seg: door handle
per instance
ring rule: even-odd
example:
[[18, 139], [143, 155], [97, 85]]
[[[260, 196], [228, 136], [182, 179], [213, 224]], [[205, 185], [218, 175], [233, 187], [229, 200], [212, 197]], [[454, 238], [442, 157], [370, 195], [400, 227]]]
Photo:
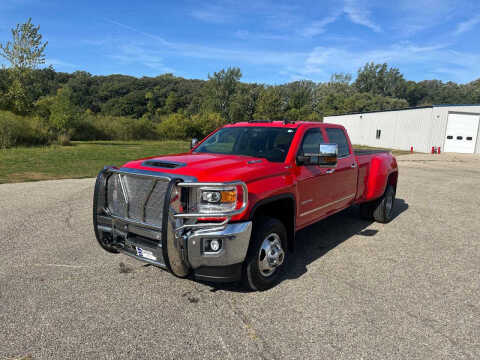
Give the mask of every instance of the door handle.
[[328, 169], [328, 171], [327, 169], [325, 173], [327, 174], [331, 174], [335, 172], [335, 169]]
[[356, 168], [356, 164], [354, 163], [355, 164], [351, 164], [351, 168]]

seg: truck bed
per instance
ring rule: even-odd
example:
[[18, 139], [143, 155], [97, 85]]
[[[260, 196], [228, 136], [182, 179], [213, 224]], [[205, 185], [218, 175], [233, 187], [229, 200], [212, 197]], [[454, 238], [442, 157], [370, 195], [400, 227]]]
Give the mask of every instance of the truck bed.
[[370, 155], [382, 153], [386, 153], [390, 152], [389, 150], [379, 149], [355, 149], [354, 147], [354, 154], [358, 156], [365, 155]]

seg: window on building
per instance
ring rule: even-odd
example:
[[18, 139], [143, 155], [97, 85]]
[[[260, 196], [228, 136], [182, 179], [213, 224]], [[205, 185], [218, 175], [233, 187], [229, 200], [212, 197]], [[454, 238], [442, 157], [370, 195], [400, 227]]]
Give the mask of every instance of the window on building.
[[461, 136], [457, 136], [457, 140], [461, 140], [464, 138]]
[[326, 130], [328, 138], [329, 138], [329, 143], [336, 144], [338, 145], [338, 157], [345, 157], [349, 155], [350, 155], [350, 151], [347, 139], [344, 132], [341, 129], [337, 128], [327, 128]]
[[453, 139], [453, 136], [449, 135], [448, 137], [447, 135], [447, 139], [451, 139], [449, 140]]
[[467, 137], [466, 140], [471, 141], [474, 139], [471, 137]]
[[376, 131], [376, 139], [380, 139], [381, 135], [381, 131], [382, 130], [378, 129]]

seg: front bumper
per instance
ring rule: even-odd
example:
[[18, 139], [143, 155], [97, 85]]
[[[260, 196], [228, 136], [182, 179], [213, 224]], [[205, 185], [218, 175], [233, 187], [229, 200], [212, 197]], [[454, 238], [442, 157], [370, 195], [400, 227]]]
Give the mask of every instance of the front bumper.
[[[243, 263], [248, 249], [252, 230], [252, 222], [229, 223], [229, 216], [221, 223], [206, 223], [198, 222], [194, 214], [182, 213], [178, 198], [173, 189], [178, 186], [192, 186], [183, 179], [170, 179], [152, 174], [126, 173], [120, 170], [107, 168], [99, 174], [95, 188], [93, 221], [96, 237], [101, 246], [108, 251], [124, 253], [137, 259], [163, 268], [182, 278], [192, 272], [196, 279], [211, 281], [234, 281], [239, 280]], [[124, 199], [125, 206], [119, 210], [111, 211], [108, 188], [113, 181], [108, 180], [111, 174], [125, 174], [125, 178], [119, 182], [117, 198]], [[149, 191], [139, 206], [135, 202], [135, 198], [130, 198], [131, 186], [137, 180], [125, 183], [131, 176], [144, 178], [146, 182], [151, 180], [153, 185], [146, 187]], [[149, 204], [154, 201], [163, 207], [162, 225], [153, 225], [147, 221], [154, 210]], [[158, 201], [156, 182], [161, 185], [165, 191], [165, 201], [162, 206]], [[217, 251], [212, 251], [206, 244], [215, 238], [221, 245]], [[138, 191], [133, 193], [137, 197], [143, 198]], [[246, 195], [244, 197], [243, 207], [246, 207]], [[134, 214], [136, 219], [129, 215]]]
[[[240, 279], [241, 275], [241, 266], [246, 256], [250, 240], [252, 229], [252, 221], [228, 224], [223, 230], [215, 231], [198, 231], [194, 232], [187, 237], [188, 260], [193, 270], [196, 278], [209, 281], [236, 281]], [[214, 239], [219, 240], [222, 245], [221, 249], [216, 252], [205, 252], [205, 242]]]

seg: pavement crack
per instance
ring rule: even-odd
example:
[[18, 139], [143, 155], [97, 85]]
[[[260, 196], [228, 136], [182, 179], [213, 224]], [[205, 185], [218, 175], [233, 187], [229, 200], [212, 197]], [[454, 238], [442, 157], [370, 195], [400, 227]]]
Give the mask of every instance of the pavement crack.
[[[248, 337], [250, 338], [255, 345], [259, 357], [264, 360], [275, 360], [278, 359], [274, 356], [275, 352], [270, 346], [263, 336], [256, 331], [254, 327], [249, 320], [246, 314], [233, 303], [229, 301], [232, 312], [235, 316], [240, 319], [244, 326], [247, 332]], [[266, 356], [270, 354], [272, 356]]]

